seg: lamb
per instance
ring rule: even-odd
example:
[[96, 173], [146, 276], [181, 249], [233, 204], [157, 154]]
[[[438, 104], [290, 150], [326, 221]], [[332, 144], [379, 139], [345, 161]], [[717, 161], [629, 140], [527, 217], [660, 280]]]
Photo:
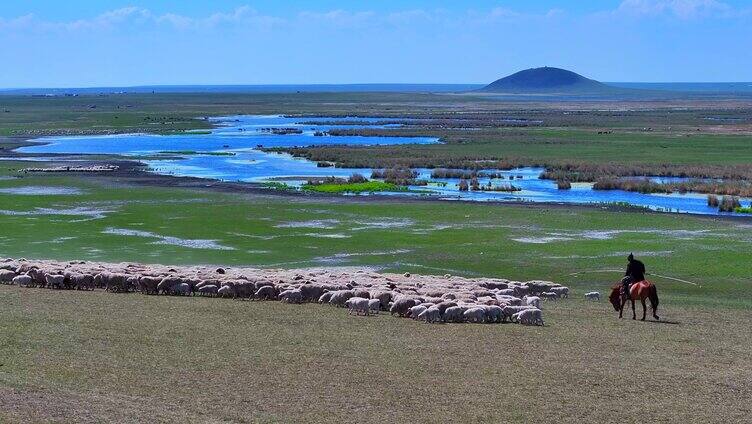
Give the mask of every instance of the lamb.
[[283, 303], [299, 304], [303, 302], [303, 297], [302, 292], [298, 289], [290, 289], [292, 290], [287, 290], [280, 293], [278, 297]]
[[463, 316], [466, 321], [473, 323], [482, 323], [486, 322], [486, 312], [484, 308], [480, 307], [472, 307], [463, 312]]
[[526, 305], [536, 307], [534, 308], [541, 309], [541, 301], [540, 297], [536, 296], [525, 296], [523, 299]]
[[569, 287], [560, 286], [562, 287], [553, 287], [548, 291], [556, 293], [559, 297], [564, 298], [568, 298], [569, 291]]
[[381, 309], [381, 301], [378, 299], [370, 299], [369, 302], [369, 311], [375, 314], [379, 314], [379, 312]]
[[50, 288], [63, 289], [64, 287], [65, 275], [58, 275], [46, 274], [45, 277], [46, 285]]
[[18, 286], [27, 287], [31, 286], [33, 283], [33, 278], [27, 275], [20, 275], [13, 278], [12, 283], [18, 285]]
[[345, 306], [349, 309], [348, 313], [350, 314], [355, 313], [357, 316], [361, 313], [366, 316], [370, 315], [369, 314], [369, 299], [361, 297], [352, 297], [345, 301]]
[[514, 322], [518, 322], [523, 325], [544, 325], [542, 316], [542, 312], [540, 309], [532, 308], [524, 310], [518, 312], [513, 315], [512, 320]]
[[598, 301], [600, 301], [600, 293], [596, 291], [592, 292], [585, 293], [585, 298], [589, 300]]
[[271, 300], [277, 298], [277, 289], [273, 286], [265, 285], [258, 288], [254, 295], [254, 298], [262, 300]]
[[441, 322], [441, 313], [437, 307], [433, 306], [433, 307], [428, 308], [419, 314], [417, 318], [420, 320], [424, 320], [427, 323], [434, 323]]
[[445, 322], [463, 322], [463, 308], [458, 306], [454, 306], [446, 309], [443, 314], [443, 318]]
[[410, 309], [417, 304], [416, 300], [411, 298], [403, 297], [395, 300], [392, 305], [390, 309], [390, 314], [394, 316], [395, 312], [398, 316], [403, 317], [407, 315]]
[[418, 305], [411, 307], [408, 311], [408, 316], [414, 319], [418, 319], [418, 318], [422, 313], [428, 309], [426, 306], [422, 305]]

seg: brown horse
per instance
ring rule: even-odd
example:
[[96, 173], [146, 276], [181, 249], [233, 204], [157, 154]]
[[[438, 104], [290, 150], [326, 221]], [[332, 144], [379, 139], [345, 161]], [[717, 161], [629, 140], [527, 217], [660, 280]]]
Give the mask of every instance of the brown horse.
[[618, 284], [612, 287], [612, 291], [609, 298], [615, 310], [619, 312], [619, 318], [622, 318], [623, 309], [628, 299], [632, 303], [633, 319], [636, 319], [635, 304], [635, 300], [639, 299], [642, 302], [643, 312], [642, 320], [644, 321], [646, 316], [646, 304], [645, 299], [649, 298], [653, 312], [653, 316], [656, 320], [660, 319], [657, 313], [657, 309], [659, 302], [655, 285], [645, 280], [631, 284], [629, 296], [622, 295], [622, 285]]

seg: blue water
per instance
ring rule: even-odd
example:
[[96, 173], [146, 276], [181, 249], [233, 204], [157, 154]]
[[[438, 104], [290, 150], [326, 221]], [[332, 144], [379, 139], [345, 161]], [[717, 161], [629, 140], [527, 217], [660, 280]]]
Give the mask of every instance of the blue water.
[[[328, 167], [318, 167], [316, 163], [284, 154], [263, 152], [256, 148], [260, 145], [266, 147], [284, 147], [322, 145], [378, 145], [438, 143], [438, 139], [429, 137], [401, 137], [313, 136], [315, 131], [327, 131], [337, 125], [302, 125], [307, 121], [356, 121], [373, 124], [384, 119], [378, 118], [335, 118], [325, 117], [291, 118], [279, 116], [230, 116], [211, 120], [218, 125], [210, 134], [152, 135], [137, 134], [133, 135], [55, 137], [41, 138], [40, 143], [18, 149], [21, 153], [54, 153], [150, 155], [163, 151], [192, 150], [202, 152], [229, 152], [234, 156], [216, 156], [204, 154], [179, 156], [170, 155], [164, 159], [142, 160], [152, 171], [159, 174], [207, 178], [228, 181], [257, 182], [281, 180], [294, 187], [306, 183], [306, 177], [322, 177], [326, 176], [347, 177], [356, 172], [370, 178], [372, 169], [348, 169]], [[592, 190], [592, 184], [574, 184], [571, 190], [558, 190], [555, 182], [538, 178], [543, 168], [521, 168], [510, 170], [486, 170], [492, 173], [502, 173], [503, 179], [478, 178], [481, 185], [513, 184], [523, 190], [511, 193], [506, 192], [460, 191], [457, 179], [431, 179], [429, 169], [419, 169], [419, 179], [430, 180], [429, 186], [409, 187], [414, 192], [377, 193], [386, 196], [426, 196], [449, 200], [551, 202], [576, 204], [589, 203], [605, 204], [624, 203], [660, 211], [702, 214], [719, 214], [716, 208], [707, 207], [705, 194], [644, 194], [614, 190], [602, 191]], [[273, 135], [259, 130], [270, 127], [303, 129], [303, 134]], [[683, 180], [679, 178], [652, 178], [658, 182], [674, 182]], [[741, 199], [744, 206], [749, 205], [752, 199]], [[346, 128], [357, 128], [365, 125], [347, 125]]]

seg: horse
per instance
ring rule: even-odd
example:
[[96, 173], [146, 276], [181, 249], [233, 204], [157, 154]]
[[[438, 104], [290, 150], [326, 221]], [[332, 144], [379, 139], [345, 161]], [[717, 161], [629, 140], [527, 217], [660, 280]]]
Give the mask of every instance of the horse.
[[609, 297], [609, 299], [615, 310], [619, 312], [619, 318], [622, 318], [623, 310], [627, 300], [631, 301], [633, 316], [633, 320], [636, 319], [635, 304], [635, 300], [639, 299], [642, 303], [643, 311], [642, 321], [644, 321], [646, 316], [646, 304], [645, 299], [649, 298], [653, 312], [653, 316], [656, 320], [660, 319], [657, 313], [657, 309], [659, 302], [656, 286], [647, 280], [643, 280], [633, 284], [630, 287], [629, 297], [622, 295], [622, 286], [620, 283], [612, 287], [612, 291]]

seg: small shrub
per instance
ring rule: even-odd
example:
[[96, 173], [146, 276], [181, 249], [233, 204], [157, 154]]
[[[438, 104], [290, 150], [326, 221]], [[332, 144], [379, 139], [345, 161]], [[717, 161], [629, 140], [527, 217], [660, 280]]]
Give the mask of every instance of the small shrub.
[[557, 188], [560, 190], [566, 190], [571, 189], [571, 183], [568, 181], [563, 181], [559, 180], [561, 181], [557, 181]]
[[348, 179], [348, 183], [363, 183], [368, 181], [368, 179], [364, 176], [363, 175], [358, 173], [353, 173]]
[[720, 202], [719, 207], [719, 212], [732, 212], [736, 209], [741, 207], [741, 205], [738, 198], [734, 196], [723, 196]]

